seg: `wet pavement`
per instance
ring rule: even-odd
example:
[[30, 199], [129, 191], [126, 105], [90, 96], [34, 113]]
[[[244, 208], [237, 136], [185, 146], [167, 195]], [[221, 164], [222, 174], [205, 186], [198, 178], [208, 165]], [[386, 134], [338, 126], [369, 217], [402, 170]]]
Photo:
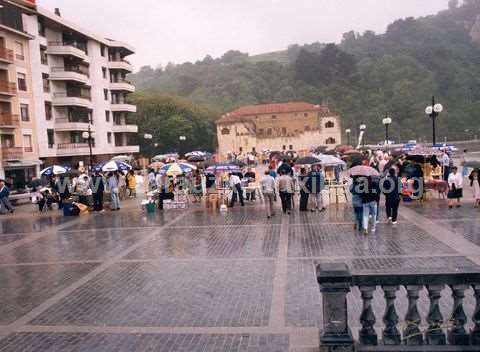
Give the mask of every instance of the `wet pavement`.
[[[376, 234], [364, 236], [353, 231], [352, 209], [346, 206], [333, 206], [323, 213], [294, 213], [289, 218], [278, 215], [268, 221], [260, 204], [238, 207], [225, 214], [195, 207], [182, 211], [146, 214], [135, 207], [77, 218], [65, 218], [56, 212], [41, 215], [25, 213], [14, 217], [0, 216], [0, 351], [68, 351], [140, 351], [181, 351], [300, 352], [315, 351], [318, 344], [318, 330], [322, 322], [321, 298], [315, 276], [315, 266], [320, 262], [333, 261], [347, 263], [353, 272], [386, 273], [424, 272], [429, 273], [480, 270], [480, 211], [467, 204], [461, 208], [449, 210], [443, 201], [434, 200], [423, 204], [411, 204], [404, 208], [397, 228], [387, 224], [383, 215]], [[357, 327], [361, 303], [359, 290], [354, 289], [349, 295], [349, 319], [352, 327]], [[386, 304], [381, 290], [374, 292], [373, 306], [377, 316], [381, 316]], [[446, 288], [442, 293], [441, 310], [447, 316], [452, 308], [451, 292]], [[396, 303], [400, 317], [405, 315], [407, 302], [403, 288]], [[465, 307], [469, 317], [475, 308], [472, 292], [466, 291]], [[428, 300], [424, 289], [419, 300], [421, 315], [428, 309]]]

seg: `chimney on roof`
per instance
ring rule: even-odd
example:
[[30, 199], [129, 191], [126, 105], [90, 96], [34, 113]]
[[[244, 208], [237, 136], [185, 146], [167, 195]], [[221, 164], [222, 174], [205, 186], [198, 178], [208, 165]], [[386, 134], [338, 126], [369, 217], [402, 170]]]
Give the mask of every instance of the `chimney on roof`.
[[55, 8], [54, 12], [55, 14], [56, 15], [60, 17], [61, 17], [61, 13], [59, 8]]

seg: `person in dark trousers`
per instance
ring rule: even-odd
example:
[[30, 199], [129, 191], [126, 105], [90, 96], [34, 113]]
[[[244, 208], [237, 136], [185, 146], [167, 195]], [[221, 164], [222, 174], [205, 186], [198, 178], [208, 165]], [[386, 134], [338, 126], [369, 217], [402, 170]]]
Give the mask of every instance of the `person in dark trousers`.
[[309, 195], [307, 188], [306, 190], [306, 185], [308, 180], [308, 176], [305, 168], [301, 168], [299, 178], [298, 176], [299, 181], [300, 191], [300, 211], [304, 212], [309, 210], [308, 209], [308, 205]]
[[399, 204], [400, 206], [400, 195], [401, 191], [400, 186], [400, 180], [396, 175], [396, 171], [393, 167], [388, 170], [388, 175], [383, 181], [383, 192], [385, 196], [386, 200], [386, 210], [388, 221], [394, 225], [398, 224], [397, 223]]
[[230, 207], [233, 208], [238, 196], [240, 201], [242, 208], [244, 205], [243, 191], [241, 185], [241, 180], [239, 176], [236, 174], [232, 173], [230, 174], [229, 185], [233, 192], [232, 197], [230, 204]]
[[63, 204], [65, 200], [71, 197], [70, 188], [70, 182], [69, 177], [64, 176], [62, 175], [57, 178], [55, 182], [55, 186], [54, 188], [56, 192], [59, 196], [59, 210], [63, 210]]
[[281, 200], [283, 213], [291, 214], [292, 204], [292, 195], [294, 192], [294, 186], [292, 178], [286, 171], [282, 170], [278, 182], [278, 187]]
[[360, 231], [363, 225], [363, 204], [360, 189], [361, 191], [361, 180], [362, 176], [353, 176], [353, 181], [351, 186], [350, 191], [352, 195], [352, 205], [354, 210], [354, 214], [355, 220], [354, 229]]
[[93, 200], [93, 205], [94, 211], [103, 211], [103, 200], [105, 188], [105, 182], [103, 176], [97, 171], [92, 177], [91, 181], [91, 185]]

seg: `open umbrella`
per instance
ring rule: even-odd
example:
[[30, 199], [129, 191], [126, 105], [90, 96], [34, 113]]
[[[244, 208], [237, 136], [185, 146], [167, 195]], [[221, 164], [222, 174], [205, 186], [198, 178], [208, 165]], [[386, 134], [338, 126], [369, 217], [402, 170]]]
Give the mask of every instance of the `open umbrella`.
[[346, 151], [342, 154], [347, 155], [358, 155], [363, 154], [362, 152], [358, 150], [353, 149], [351, 150]]
[[237, 165], [223, 163], [219, 163], [211, 166], [206, 169], [206, 172], [211, 173], [234, 172], [240, 172], [240, 167]]
[[371, 167], [367, 166], [359, 165], [349, 169], [347, 173], [351, 176], [362, 176], [371, 177], [380, 176], [380, 173], [375, 169]]
[[318, 164], [319, 163], [323, 166], [329, 167], [334, 166], [345, 166], [346, 164], [344, 161], [338, 158], [331, 155], [322, 154], [320, 155], [315, 155], [315, 157], [319, 160]]
[[194, 170], [198, 169], [193, 165], [185, 163], [173, 163], [171, 164], [167, 164], [160, 168], [160, 173], [165, 174], [168, 176], [175, 176], [190, 173]]
[[296, 160], [295, 164], [298, 165], [312, 165], [318, 163], [320, 163], [320, 159], [317, 158], [312, 156], [308, 156], [306, 157], [300, 158]]
[[48, 176], [59, 175], [67, 173], [70, 169], [69, 167], [65, 167], [57, 165], [54, 165], [41, 170], [40, 175], [43, 176]]
[[130, 165], [123, 162], [117, 161], [112, 160], [104, 164], [100, 164], [94, 167], [95, 172], [96, 171], [111, 172], [118, 171], [127, 171], [133, 168]]
[[187, 157], [187, 161], [192, 162], [201, 162], [205, 161], [205, 157], [200, 155], [192, 155]]

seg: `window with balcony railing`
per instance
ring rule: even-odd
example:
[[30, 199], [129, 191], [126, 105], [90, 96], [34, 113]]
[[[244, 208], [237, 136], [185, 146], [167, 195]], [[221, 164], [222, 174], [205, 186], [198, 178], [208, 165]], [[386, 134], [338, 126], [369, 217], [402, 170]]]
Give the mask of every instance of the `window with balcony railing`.
[[0, 47], [0, 58], [4, 60], [11, 61], [9, 62], [13, 61], [14, 57], [14, 53], [13, 50], [8, 49], [5, 47]]
[[27, 85], [26, 74], [18, 72], [17, 75], [18, 90], [23, 91], [27, 91]]
[[87, 77], [89, 77], [89, 73], [87, 69], [86, 69], [81, 66], [72, 66], [68, 65], [70, 66], [58, 67], [53, 67], [51, 68], [52, 72], [72, 72], [81, 74]]

